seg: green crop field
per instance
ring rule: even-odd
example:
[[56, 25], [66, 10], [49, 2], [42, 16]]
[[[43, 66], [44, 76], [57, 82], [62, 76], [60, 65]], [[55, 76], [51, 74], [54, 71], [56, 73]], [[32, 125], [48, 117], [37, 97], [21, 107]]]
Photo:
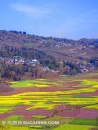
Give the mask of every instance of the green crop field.
[[73, 120], [68, 124], [70, 124], [83, 125], [97, 125], [98, 121], [97, 123], [97, 119], [93, 119], [85, 118], [77, 118]]
[[15, 121], [20, 120], [22, 116], [18, 115], [13, 115], [5, 119], [8, 121]]
[[91, 128], [95, 128], [93, 127], [88, 125], [82, 126], [84, 125], [73, 125], [69, 124], [65, 124], [60, 126], [59, 127], [54, 129], [55, 130], [89, 130]]
[[59, 85], [57, 83], [52, 81], [48, 81], [44, 79], [43, 80], [39, 79], [40, 80], [36, 79], [38, 80], [27, 80], [16, 82], [8, 82], [13, 85], [10, 86], [13, 88], [20, 88], [31, 87], [35, 87], [39, 88], [44, 87], [49, 87], [49, 85]]

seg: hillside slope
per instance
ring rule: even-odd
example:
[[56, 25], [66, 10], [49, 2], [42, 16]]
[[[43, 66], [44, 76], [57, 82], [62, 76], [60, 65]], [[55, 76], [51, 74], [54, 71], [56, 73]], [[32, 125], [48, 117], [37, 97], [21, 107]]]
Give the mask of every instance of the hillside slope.
[[27, 34], [24, 31], [23, 34], [20, 30], [20, 32], [14, 31], [9, 31], [1, 30], [0, 33], [0, 49], [2, 49], [4, 45], [7, 45], [12, 46], [18, 48], [24, 47], [28, 48], [32, 48], [43, 51], [44, 52], [49, 55], [51, 55], [55, 57], [56, 59], [60, 59], [66, 61], [77, 61], [82, 59], [87, 60], [93, 57], [98, 57], [98, 39], [88, 39], [72, 40], [64, 38], [59, 38], [47, 37], [31, 35]]

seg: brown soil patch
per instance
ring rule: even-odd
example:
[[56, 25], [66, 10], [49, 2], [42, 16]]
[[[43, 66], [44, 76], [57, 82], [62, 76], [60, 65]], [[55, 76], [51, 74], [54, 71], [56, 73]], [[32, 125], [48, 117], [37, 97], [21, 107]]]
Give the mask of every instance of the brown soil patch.
[[11, 90], [11, 93], [14, 89], [9, 87], [8, 85], [4, 83], [0, 83], [0, 95], [2, 91], [3, 92], [10, 92]]

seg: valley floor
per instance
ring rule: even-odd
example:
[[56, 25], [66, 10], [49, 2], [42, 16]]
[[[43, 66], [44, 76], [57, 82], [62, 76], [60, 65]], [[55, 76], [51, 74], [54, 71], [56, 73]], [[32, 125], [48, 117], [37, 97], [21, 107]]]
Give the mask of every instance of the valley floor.
[[[8, 83], [12, 91], [4, 92], [0, 92], [0, 128], [8, 130], [17, 130], [15, 129], [24, 130], [38, 130], [42, 129], [47, 130], [74, 130], [72, 129], [79, 130], [96, 130], [98, 125], [98, 73], [87, 73], [89, 74], [84, 73], [83, 75], [71, 77], [72, 76], [62, 76], [52, 80], [53, 79], [37, 79], [31, 80], [29, 79], [21, 81], [6, 81], [7, 85]], [[31, 123], [23, 124], [24, 121], [33, 122], [38, 122], [34, 124]]]

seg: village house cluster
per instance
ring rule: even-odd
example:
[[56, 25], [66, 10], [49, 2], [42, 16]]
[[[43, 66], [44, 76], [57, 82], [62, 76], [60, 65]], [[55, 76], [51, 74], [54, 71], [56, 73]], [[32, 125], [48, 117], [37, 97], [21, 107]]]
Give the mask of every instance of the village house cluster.
[[34, 66], [41, 64], [40, 63], [37, 59], [26, 59], [22, 57], [18, 56], [14, 56], [14, 57], [9, 58], [11, 57], [0, 57], [0, 60], [3, 61], [4, 61], [8, 64], [15, 64], [16, 65], [20, 64], [27, 65], [25, 64], [29, 65]]
[[80, 65], [80, 68], [82, 72], [90, 72], [95, 69], [94, 65], [90, 63], [86, 65]]
[[[22, 57], [18, 56], [13, 56], [15, 57], [0, 57], [0, 61], [3, 61], [7, 63], [8, 64], [22, 65], [26, 65], [35, 66], [40, 65], [40, 62], [36, 59], [26, 59]], [[85, 60], [85, 63], [77, 61], [75, 64], [79, 65], [79, 67], [82, 73], [83, 72], [92, 72], [95, 68], [94, 64], [90, 63], [87, 63]], [[42, 70], [44, 71], [48, 71], [51, 69], [47, 66], [43, 66], [43, 68], [41, 65]]]
[[[26, 59], [19, 56], [15, 56], [13, 57], [9, 58], [11, 57], [0, 57], [0, 61], [3, 61], [7, 63], [8, 64], [22, 65], [26, 65], [35, 66], [40, 65], [40, 62], [36, 59]], [[48, 71], [51, 69], [47, 66], [44, 66], [40, 68], [44, 71]]]

